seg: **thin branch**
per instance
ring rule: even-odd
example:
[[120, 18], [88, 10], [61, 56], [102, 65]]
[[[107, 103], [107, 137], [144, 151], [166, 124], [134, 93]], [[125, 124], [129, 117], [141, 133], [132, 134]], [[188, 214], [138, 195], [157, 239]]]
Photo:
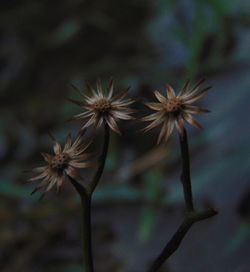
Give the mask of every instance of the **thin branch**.
[[81, 199], [81, 211], [82, 217], [81, 232], [82, 236], [83, 254], [83, 263], [84, 271], [87, 272], [93, 272], [93, 259], [92, 255], [91, 228], [91, 195], [87, 193], [87, 192], [86, 188], [74, 179], [70, 177], [68, 178], [78, 193]]
[[163, 250], [156, 260], [154, 262], [150, 269], [149, 268], [148, 272], [154, 272], [158, 270], [162, 265], [179, 247], [183, 239], [193, 224], [202, 220], [215, 216], [218, 212], [217, 210], [211, 208], [211, 209], [206, 210], [201, 212], [195, 212], [188, 214], [181, 224], [176, 232], [172, 237]]
[[187, 212], [191, 212], [194, 211], [193, 199], [192, 192], [191, 180], [190, 175], [190, 163], [189, 154], [188, 141], [187, 134], [185, 129], [184, 127], [183, 134], [179, 134], [180, 145], [181, 149], [182, 165], [181, 181], [182, 181], [184, 195]]
[[215, 209], [211, 208], [207, 210], [200, 212], [196, 212], [194, 208], [193, 202], [192, 189], [190, 174], [190, 164], [188, 143], [187, 134], [184, 127], [183, 133], [179, 135], [181, 151], [182, 163], [182, 167], [181, 180], [182, 182], [185, 201], [186, 211], [186, 216], [182, 223], [177, 230], [170, 240], [166, 245], [160, 254], [154, 262], [148, 272], [156, 272], [162, 265], [179, 247], [182, 241], [187, 233], [194, 223], [214, 216], [219, 212]]
[[103, 146], [102, 152], [98, 160], [98, 168], [90, 184], [90, 193], [91, 195], [94, 191], [102, 175], [104, 168], [106, 160], [109, 144], [110, 135], [110, 131], [108, 126], [105, 122], [105, 125], [104, 130], [105, 130]]
[[98, 167], [89, 188], [86, 188], [81, 184], [74, 179], [70, 177], [69, 178], [72, 184], [78, 193], [81, 199], [82, 217], [82, 230], [83, 256], [83, 266], [85, 272], [94, 272], [93, 264], [92, 247], [91, 236], [92, 238], [91, 231], [91, 205], [92, 195], [100, 179], [104, 169], [109, 143], [109, 128], [107, 124], [105, 124], [105, 130], [103, 146], [102, 152], [98, 160]]
[[82, 195], [86, 195], [87, 193], [87, 191], [85, 187], [74, 179], [72, 177], [68, 176], [69, 179], [71, 183], [74, 187], [75, 189], [78, 193], [81, 198]]
[[83, 254], [83, 258], [84, 272], [93, 272], [94, 270], [93, 262], [92, 249], [92, 244], [91, 223], [91, 199], [92, 201], [91, 195], [82, 195], [81, 199], [82, 217], [82, 234]]

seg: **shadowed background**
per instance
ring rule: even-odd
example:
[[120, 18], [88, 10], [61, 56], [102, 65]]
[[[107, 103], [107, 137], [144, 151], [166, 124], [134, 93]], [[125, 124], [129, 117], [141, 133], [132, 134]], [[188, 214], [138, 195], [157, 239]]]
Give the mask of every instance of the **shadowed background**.
[[[154, 99], [151, 91], [158, 89], [163, 92], [165, 83], [170, 83], [177, 91], [188, 77], [194, 81], [206, 76], [207, 84], [214, 87], [197, 104], [210, 109], [212, 113], [196, 116], [205, 128], [201, 131], [188, 127], [195, 204], [199, 207], [206, 205], [214, 205], [220, 209], [220, 214], [215, 218], [196, 224], [187, 235], [180, 248], [161, 270], [167, 272], [249, 272], [250, 214], [249, 102], [250, 98], [250, 1], [203, 0], [199, 1], [183, 0], [129, 0], [125, 1], [105, 0], [88, 1], [78, 0], [24, 0], [2, 2], [0, 13], [0, 124], [0, 271], [5, 272], [58, 272], [81, 272], [80, 210], [79, 200], [70, 184], [64, 184], [60, 194], [49, 193], [43, 201], [38, 201], [39, 195], [29, 196], [35, 184], [24, 184], [27, 177], [23, 171], [43, 164], [40, 151], [51, 152], [51, 143], [47, 134], [50, 130], [62, 143], [70, 130], [75, 134], [82, 125], [80, 121], [66, 122], [69, 117], [80, 112], [80, 108], [66, 101], [67, 97], [80, 99], [68, 86], [72, 83], [84, 90], [85, 79], [94, 84], [96, 77], [100, 77], [105, 86], [111, 75], [115, 77], [115, 92], [131, 85], [130, 95], [138, 99], [134, 107], [140, 110], [136, 116], [140, 117], [150, 113], [141, 103]], [[112, 135], [105, 173], [94, 195], [93, 224], [94, 259], [96, 271], [125, 272], [143, 272], [161, 250], [179, 225], [184, 215], [184, 205], [180, 180], [180, 155], [176, 132], [167, 145], [155, 146], [159, 128], [144, 134], [139, 130], [146, 124], [131, 121], [119, 123], [123, 136]], [[102, 129], [91, 149], [98, 150], [102, 140]], [[93, 168], [83, 172], [87, 180], [92, 174]]]

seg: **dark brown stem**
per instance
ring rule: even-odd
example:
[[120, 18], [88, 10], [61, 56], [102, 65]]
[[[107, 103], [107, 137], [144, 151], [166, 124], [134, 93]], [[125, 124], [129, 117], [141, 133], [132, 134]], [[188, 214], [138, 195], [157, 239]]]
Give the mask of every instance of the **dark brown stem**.
[[79, 195], [81, 199], [81, 206], [82, 220], [81, 231], [82, 235], [83, 253], [83, 262], [84, 272], [93, 272], [93, 260], [92, 256], [91, 229], [91, 194], [88, 194], [86, 188], [74, 179], [70, 177], [69, 178], [72, 184], [75, 188]]
[[109, 128], [107, 124], [105, 124], [105, 132], [102, 152], [98, 160], [98, 167], [89, 188], [86, 188], [81, 184], [74, 179], [70, 177], [69, 178], [72, 184], [78, 193], [81, 199], [82, 217], [82, 230], [83, 252], [83, 262], [84, 272], [94, 272], [93, 263], [92, 251], [91, 234], [91, 205], [92, 195], [102, 175], [104, 169], [109, 143]]
[[85, 187], [74, 179], [72, 177], [68, 176], [69, 179], [71, 183], [74, 187], [75, 189], [78, 193], [80, 197], [83, 195], [87, 194], [87, 191]]
[[83, 254], [83, 258], [84, 272], [92, 272], [94, 271], [93, 262], [92, 251], [92, 247], [91, 220], [91, 195], [81, 195], [82, 220], [82, 234]]
[[184, 195], [186, 208], [187, 212], [190, 212], [194, 211], [193, 199], [192, 192], [191, 180], [190, 175], [190, 163], [189, 154], [188, 141], [187, 134], [185, 128], [184, 129], [182, 136], [180, 133], [179, 137], [181, 150], [182, 164], [181, 182], [182, 181]]
[[157, 271], [166, 260], [177, 250], [181, 243], [183, 239], [193, 224], [199, 221], [215, 216], [218, 212], [214, 209], [210, 209], [200, 212], [195, 212], [188, 214], [181, 224], [176, 232], [172, 237], [163, 250], [156, 260], [154, 262], [150, 269], [149, 268], [148, 272], [153, 272]]
[[192, 189], [190, 174], [190, 164], [188, 143], [187, 134], [185, 128], [183, 133], [179, 135], [181, 151], [182, 163], [182, 167], [181, 180], [182, 182], [185, 201], [186, 211], [186, 216], [182, 223], [177, 230], [158, 257], [153, 263], [151, 267], [147, 272], [156, 272], [169, 257], [177, 250], [185, 236], [194, 223], [214, 216], [219, 212], [216, 210], [211, 208], [207, 210], [200, 212], [196, 212], [194, 208], [193, 202]]
[[110, 135], [110, 131], [108, 126], [105, 122], [105, 124], [104, 131], [105, 129], [104, 140], [103, 145], [102, 152], [98, 160], [98, 168], [90, 184], [90, 193], [91, 195], [94, 191], [102, 175], [104, 168], [106, 160], [109, 144]]

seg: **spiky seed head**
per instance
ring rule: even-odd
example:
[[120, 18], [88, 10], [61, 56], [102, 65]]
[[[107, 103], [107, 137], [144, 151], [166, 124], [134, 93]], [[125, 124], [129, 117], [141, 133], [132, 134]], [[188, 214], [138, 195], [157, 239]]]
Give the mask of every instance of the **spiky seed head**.
[[144, 131], [147, 131], [161, 124], [162, 126], [160, 133], [158, 137], [157, 143], [160, 143], [163, 139], [167, 142], [169, 138], [173, 131], [173, 128], [176, 127], [180, 135], [183, 135], [184, 129], [184, 125], [185, 121], [196, 127], [201, 128], [201, 126], [198, 121], [194, 119], [192, 115], [200, 113], [206, 113], [210, 111], [208, 110], [191, 104], [202, 97], [210, 88], [209, 87], [199, 90], [200, 86], [205, 80], [201, 80], [192, 88], [189, 87], [190, 81], [188, 80], [183, 87], [180, 92], [176, 95], [175, 91], [170, 85], [166, 85], [166, 96], [162, 95], [159, 91], [155, 91], [154, 93], [156, 97], [159, 102], [149, 102], [144, 104], [157, 112], [140, 119], [143, 121], [152, 121], [149, 125], [144, 128]]
[[30, 182], [40, 180], [40, 182], [35, 188], [32, 192], [32, 194], [45, 187], [47, 187], [41, 197], [42, 198], [49, 191], [55, 186], [58, 192], [63, 183], [68, 177], [75, 178], [80, 177], [77, 171], [77, 168], [83, 168], [90, 167], [93, 163], [90, 161], [85, 161], [91, 157], [91, 153], [85, 153], [85, 151], [88, 147], [90, 145], [91, 141], [87, 143], [83, 143], [83, 130], [81, 132], [73, 143], [71, 135], [68, 135], [66, 142], [63, 148], [57, 140], [51, 135], [53, 143], [54, 155], [46, 153], [41, 153], [45, 160], [47, 165], [40, 167], [34, 168], [32, 171], [38, 175], [29, 179]]
[[85, 112], [75, 115], [69, 119], [73, 120], [77, 120], [82, 119], [86, 120], [82, 127], [84, 129], [94, 124], [94, 128], [99, 128], [104, 122], [116, 133], [121, 134], [117, 124], [118, 120], [130, 120], [134, 118], [130, 114], [134, 113], [135, 111], [127, 107], [135, 101], [131, 99], [124, 99], [128, 91], [128, 88], [114, 96], [113, 97], [114, 87], [113, 79], [111, 79], [109, 85], [105, 93], [102, 87], [100, 80], [97, 80], [97, 86], [96, 90], [87, 83], [87, 89], [90, 95], [85, 95], [75, 87], [74, 87], [84, 100], [82, 101], [77, 101], [69, 99], [72, 103], [76, 104], [82, 108]]

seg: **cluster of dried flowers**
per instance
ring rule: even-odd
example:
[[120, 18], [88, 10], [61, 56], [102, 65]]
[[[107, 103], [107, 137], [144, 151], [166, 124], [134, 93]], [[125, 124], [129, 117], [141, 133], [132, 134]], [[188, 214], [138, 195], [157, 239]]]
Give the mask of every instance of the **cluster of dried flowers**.
[[[112, 78], [105, 93], [102, 87], [100, 80], [97, 80], [97, 86], [96, 91], [87, 83], [88, 96], [84, 94], [75, 87], [72, 87], [81, 95], [82, 101], [77, 101], [72, 99], [68, 99], [82, 108], [83, 112], [70, 118], [72, 120], [77, 120], [84, 119], [85, 121], [80, 132], [75, 141], [72, 140], [71, 135], [69, 135], [63, 148], [56, 139], [52, 136], [54, 155], [46, 153], [41, 153], [47, 165], [33, 169], [38, 175], [28, 180], [33, 181], [40, 180], [39, 184], [33, 191], [33, 193], [42, 188], [46, 187], [42, 197], [55, 186], [59, 190], [62, 184], [67, 178], [79, 179], [81, 178], [77, 172], [77, 168], [85, 168], [91, 166], [92, 162], [89, 159], [91, 154], [85, 152], [91, 142], [83, 143], [83, 135], [86, 128], [93, 125], [95, 130], [105, 124], [116, 133], [121, 134], [117, 124], [119, 120], [129, 120], [136, 119], [130, 115], [136, 111], [128, 107], [135, 102], [133, 99], [126, 99], [128, 88], [113, 96], [114, 88], [114, 84]], [[170, 85], [166, 85], [166, 96], [162, 95], [158, 90], [154, 92], [158, 102], [147, 102], [145, 105], [156, 112], [141, 119], [141, 121], [152, 121], [149, 125], [144, 128], [145, 132], [159, 125], [162, 125], [158, 138], [157, 143], [168, 140], [175, 126], [181, 136], [184, 131], [184, 122], [186, 121], [196, 127], [201, 128], [200, 124], [193, 118], [193, 114], [210, 112], [206, 109], [191, 104], [202, 97], [209, 89], [209, 87], [200, 90], [200, 87], [204, 80], [200, 80], [192, 89], [188, 81], [177, 95]]]

